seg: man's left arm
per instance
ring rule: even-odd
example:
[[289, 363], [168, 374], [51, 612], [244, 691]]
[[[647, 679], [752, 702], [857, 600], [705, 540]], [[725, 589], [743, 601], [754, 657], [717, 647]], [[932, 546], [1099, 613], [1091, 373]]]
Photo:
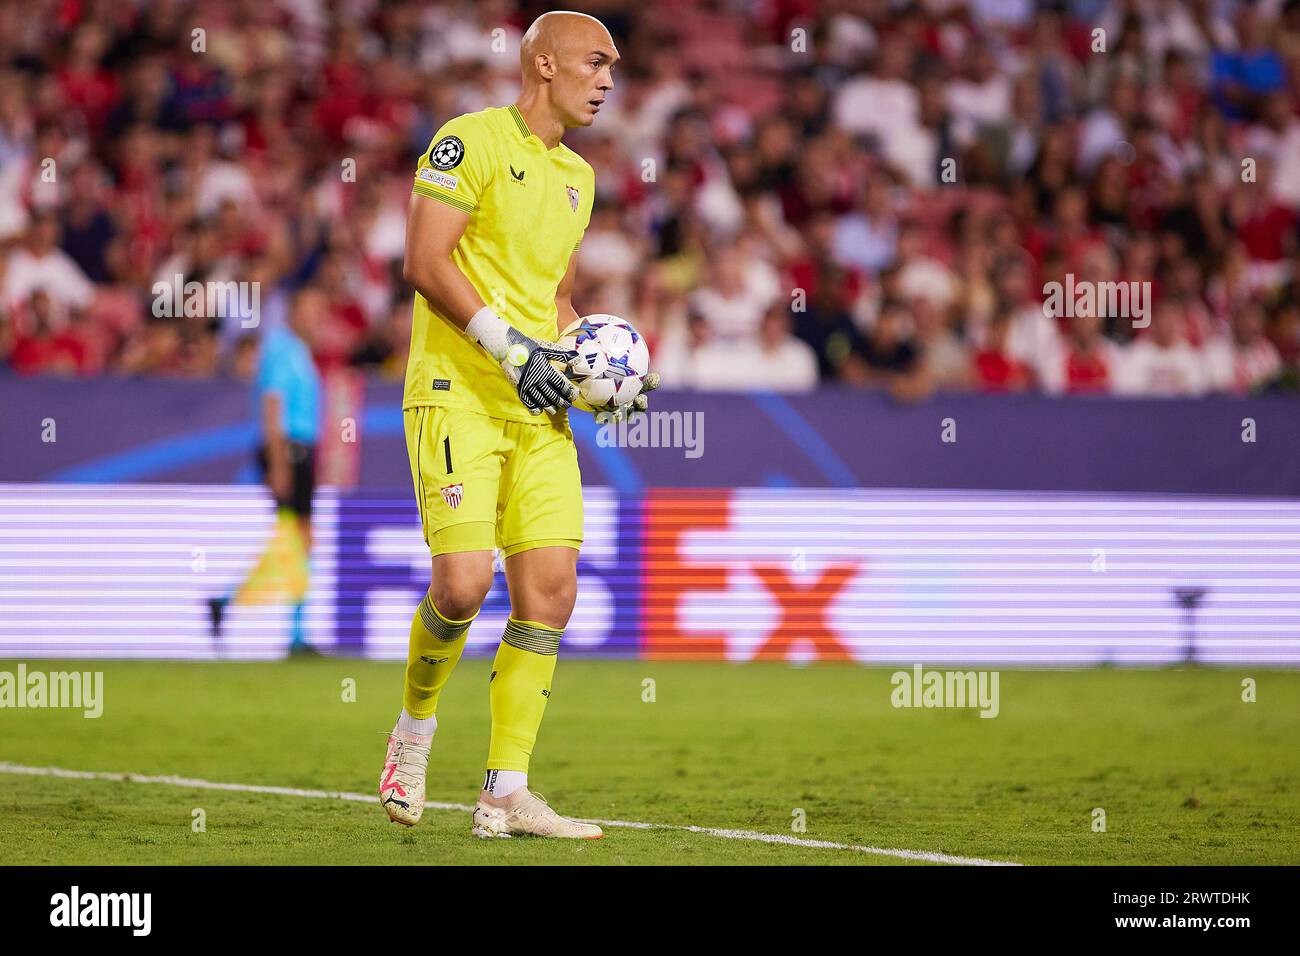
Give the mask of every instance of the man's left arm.
[[571, 296], [576, 274], [577, 256], [576, 251], [571, 257], [565, 274], [557, 287], [556, 295], [557, 317], [557, 330], [554, 338], [558, 339], [561, 332], [579, 319], [578, 315], [571, 302]]

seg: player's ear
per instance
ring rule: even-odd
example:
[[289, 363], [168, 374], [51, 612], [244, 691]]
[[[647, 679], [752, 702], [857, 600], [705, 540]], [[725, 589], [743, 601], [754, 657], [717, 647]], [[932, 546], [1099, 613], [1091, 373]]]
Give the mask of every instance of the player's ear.
[[553, 79], [555, 72], [555, 68], [550, 56], [544, 53], [539, 53], [535, 58], [535, 65], [539, 75], [542, 79], [547, 80]]

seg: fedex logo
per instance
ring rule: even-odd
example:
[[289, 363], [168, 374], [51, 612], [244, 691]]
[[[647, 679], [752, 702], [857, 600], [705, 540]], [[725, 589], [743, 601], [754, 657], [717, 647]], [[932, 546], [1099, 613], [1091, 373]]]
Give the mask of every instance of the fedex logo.
[[[704, 658], [742, 660], [800, 659], [845, 660], [855, 657], [835, 616], [837, 600], [847, 595], [867, 565], [850, 533], [830, 526], [819, 529], [815, 515], [802, 520], [790, 498], [776, 499], [764, 493], [659, 490], [649, 492], [645, 507], [645, 656], [662, 659]], [[792, 541], [816, 542], [813, 556], [789, 546]]]
[[[755, 492], [654, 490], [641, 499], [593, 487], [584, 491], [585, 542], [579, 564], [579, 598], [563, 643], [567, 651], [602, 655], [749, 660], [847, 660], [855, 656], [836, 615], [837, 601], [850, 592], [867, 565], [850, 538], [828, 542], [824, 527], [789, 513], [794, 504]], [[420, 534], [417, 510], [407, 502], [345, 499], [339, 500], [335, 640], [340, 652], [376, 656], [404, 656], [409, 618], [428, 584], [428, 554]], [[495, 647], [510, 607], [503, 577], [499, 575], [470, 634], [469, 649]], [[808, 554], [792, 560], [791, 540], [814, 541]], [[821, 519], [835, 524], [824, 510]]]

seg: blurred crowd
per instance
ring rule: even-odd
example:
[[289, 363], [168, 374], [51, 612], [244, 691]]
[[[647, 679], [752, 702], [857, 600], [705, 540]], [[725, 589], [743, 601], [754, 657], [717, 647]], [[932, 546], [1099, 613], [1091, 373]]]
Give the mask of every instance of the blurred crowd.
[[[899, 3], [886, 0], [610, 0], [580, 5], [608, 25], [622, 53], [613, 91], [594, 126], [565, 138], [596, 167], [597, 204], [578, 258], [578, 311], [623, 314], [643, 330], [667, 386], [803, 391], [829, 381], [887, 389], [904, 401], [941, 389], [1166, 395], [1296, 390], [1300, 370], [1300, 0], [987, 0]], [[325, 374], [350, 368], [398, 381], [404, 373], [413, 295], [400, 276], [414, 162], [446, 119], [516, 98], [520, 33], [546, 6], [497, 0], [456, 3], [299, 0], [36, 0], [0, 5], [0, 365], [20, 374], [248, 377], [261, 329], [280, 323], [296, 295], [313, 311], [311, 349]], [[260, 327], [225, 309], [156, 315], [154, 284], [183, 281], [259, 283]], [[1044, 305], [1046, 283], [1140, 283], [1151, 295], [1143, 316], [1083, 306], [1057, 315]]]

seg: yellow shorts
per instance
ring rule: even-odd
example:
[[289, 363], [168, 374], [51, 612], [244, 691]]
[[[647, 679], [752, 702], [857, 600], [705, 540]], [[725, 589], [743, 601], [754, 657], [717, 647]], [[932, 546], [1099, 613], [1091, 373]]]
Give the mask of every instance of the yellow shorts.
[[496, 419], [461, 409], [421, 405], [404, 411], [406, 438], [414, 486], [425, 538], [432, 555], [500, 548], [505, 557], [534, 548], [559, 545], [579, 549], [583, 538], [583, 506], [576, 448], [567, 419], [544, 416], [535, 424]]

